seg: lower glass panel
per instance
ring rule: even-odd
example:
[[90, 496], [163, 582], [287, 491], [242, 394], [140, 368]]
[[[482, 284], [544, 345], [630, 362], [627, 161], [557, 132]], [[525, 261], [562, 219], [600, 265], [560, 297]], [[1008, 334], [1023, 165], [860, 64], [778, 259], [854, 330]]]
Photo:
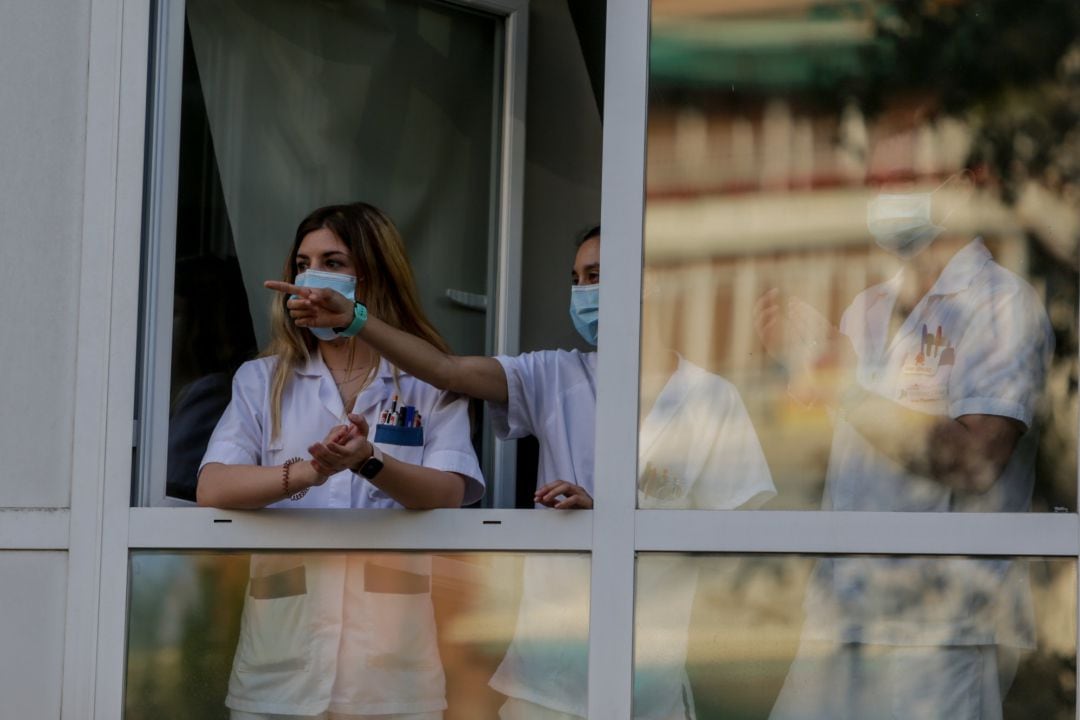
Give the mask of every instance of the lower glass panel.
[[903, 718], [986, 720], [1075, 719], [1076, 637], [1076, 564], [1075, 560], [935, 557], [897, 557], [713, 556], [655, 553], [638, 555], [635, 623], [635, 718], [734, 720], [869, 720]]
[[131, 553], [125, 715], [127, 719], [183, 718], [253, 720], [272, 715], [316, 717], [391, 716], [420, 720], [497, 718], [503, 706], [536, 718], [536, 704], [557, 711], [584, 715], [586, 704], [589, 580], [588, 554], [473, 553], [450, 555], [371, 552], [327, 553], [139, 552]]

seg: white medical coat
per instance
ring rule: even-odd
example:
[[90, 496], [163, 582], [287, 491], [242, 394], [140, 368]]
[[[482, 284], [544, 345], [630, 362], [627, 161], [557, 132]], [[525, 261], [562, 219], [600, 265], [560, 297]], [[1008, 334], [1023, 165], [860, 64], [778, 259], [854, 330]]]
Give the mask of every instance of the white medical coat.
[[[438, 652], [430, 588], [430, 556], [367, 554], [254, 554], [252, 558], [241, 628], [226, 704], [232, 709], [256, 713], [313, 715], [327, 711], [346, 714], [421, 713], [445, 709], [445, 681]], [[232, 400], [214, 431], [200, 467], [208, 463], [278, 465], [293, 456], [308, 457], [307, 446], [324, 439], [331, 428], [345, 421], [346, 415], [337, 387], [318, 353], [303, 367], [297, 369], [283, 392], [280, 435], [271, 438], [269, 387], [275, 358], [264, 358], [243, 364], [234, 377]], [[352, 411], [367, 419], [373, 439], [381, 412], [390, 408], [396, 394], [400, 404], [414, 405], [423, 418], [423, 445], [408, 446], [375, 442], [384, 453], [402, 461], [460, 474], [468, 478], [464, 503], [482, 496], [484, 483], [472, 446], [467, 401], [436, 389], [401, 371], [395, 383], [393, 368], [383, 360], [373, 381], [358, 395]], [[270, 507], [400, 508], [399, 504], [365, 479], [346, 470], [332, 476], [299, 501], [283, 500]]]
[[[971, 413], [1013, 418], [1028, 426], [1000, 477], [986, 493], [962, 492], [913, 474], [872, 447], [847, 421], [837, 420], [826, 479], [824, 510], [936, 512], [1022, 512], [1030, 510], [1038, 435], [1031, 428], [1035, 408], [1042, 391], [1054, 345], [1051, 326], [1039, 298], [1024, 280], [998, 265], [980, 240], [974, 240], [954, 255], [926, 296], [922, 298], [887, 345], [886, 337], [900, 277], [859, 294], [842, 317], [841, 331], [850, 338], [858, 358], [857, 379], [864, 388], [900, 405], [928, 414], [956, 418]], [[970, 645], [999, 643], [1030, 648], [1034, 640], [1030, 595], [1022, 564], [994, 560], [874, 558], [827, 558], [818, 563], [808, 591], [806, 635], [830, 641], [909, 645]]]
[[[727, 509], [756, 506], [776, 494], [768, 467], [742, 400], [731, 383], [680, 358], [678, 368], [662, 389], [642, 426], [639, 463], [639, 507]], [[530, 556], [525, 563], [523, 593], [514, 639], [490, 684], [501, 693], [579, 717], [586, 715], [589, 564], [588, 556]], [[534, 434], [541, 444], [537, 485], [567, 479], [592, 493], [596, 396], [596, 353], [558, 350], [497, 358], [507, 374], [508, 403], [491, 407], [495, 432], [505, 439]], [[666, 556], [639, 563], [639, 631], [635, 647], [636, 665], [635, 700], [636, 718], [666, 718], [679, 714], [695, 717], [685, 667], [687, 630], [698, 571], [692, 559]]]

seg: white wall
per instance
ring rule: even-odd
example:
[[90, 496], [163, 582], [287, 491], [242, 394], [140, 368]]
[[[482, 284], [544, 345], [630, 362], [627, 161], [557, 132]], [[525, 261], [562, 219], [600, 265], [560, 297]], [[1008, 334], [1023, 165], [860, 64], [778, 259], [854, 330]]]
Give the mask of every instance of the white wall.
[[[0, 345], [0, 456], [3, 460], [3, 476], [0, 480], [0, 508], [65, 508], [70, 504], [74, 432], [73, 418], [82, 219], [89, 52], [90, 0], [60, 3], [4, 3], [0, 9], [0, 235], [3, 256], [0, 272], [3, 341]], [[64, 535], [66, 510], [47, 511], [50, 521], [38, 525], [24, 511], [0, 513], [0, 693], [2, 717], [56, 720], [61, 714], [68, 557], [66, 551], [14, 550], [39, 544], [43, 535]], [[100, 315], [103, 327], [109, 322], [108, 308], [86, 308]], [[101, 427], [85, 428], [85, 432], [100, 433]]]
[[67, 560], [65, 552], [10, 552], [0, 552], [0, 640], [0, 713], [1, 717], [23, 720], [54, 719], [60, 717]]
[[[74, 391], [78, 282], [80, 260], [89, 28], [89, 0], [58, 3], [4, 3], [0, 12], [0, 170], [0, 236], [4, 256], [0, 268], [0, 295], [4, 340], [0, 345], [0, 399], [0, 450], [5, 476], [0, 483], [0, 507], [63, 507], [69, 503], [73, 432], [72, 410]], [[85, 312], [100, 312], [103, 324], [109, 321], [107, 308], [84, 308]]]

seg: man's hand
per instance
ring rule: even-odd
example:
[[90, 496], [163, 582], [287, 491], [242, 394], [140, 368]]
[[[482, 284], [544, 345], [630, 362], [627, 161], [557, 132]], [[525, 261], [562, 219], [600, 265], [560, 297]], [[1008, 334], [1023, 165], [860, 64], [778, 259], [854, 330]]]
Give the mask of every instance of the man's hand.
[[798, 400], [807, 404], [822, 404], [835, 406], [840, 400], [840, 396], [854, 381], [858, 359], [850, 340], [828, 321], [821, 313], [805, 302], [796, 298], [791, 298], [788, 303], [787, 315], [788, 321], [804, 349], [798, 367], [793, 370], [789, 385], [789, 392]]
[[801, 404], [835, 404], [839, 395], [852, 381], [857, 358], [850, 341], [819, 312], [807, 303], [793, 296], [782, 303], [779, 290], [774, 288], [768, 291], [755, 303], [754, 312], [755, 329], [768, 353], [785, 367], [789, 374], [789, 394]]
[[324, 288], [307, 288], [279, 281], [264, 281], [264, 287], [284, 294], [298, 296], [289, 299], [286, 304], [290, 315], [297, 327], [346, 327], [352, 323], [354, 315], [354, 302], [335, 290]]
[[557, 509], [593, 509], [593, 499], [581, 486], [565, 481], [554, 481], [537, 489], [534, 496], [534, 502]]
[[312, 464], [321, 474], [329, 476], [345, 470], [354, 468], [373, 454], [373, 448], [367, 437], [369, 430], [368, 424], [363, 417], [355, 414], [349, 414], [350, 424], [333, 427], [323, 441], [312, 445], [307, 449], [312, 456]]

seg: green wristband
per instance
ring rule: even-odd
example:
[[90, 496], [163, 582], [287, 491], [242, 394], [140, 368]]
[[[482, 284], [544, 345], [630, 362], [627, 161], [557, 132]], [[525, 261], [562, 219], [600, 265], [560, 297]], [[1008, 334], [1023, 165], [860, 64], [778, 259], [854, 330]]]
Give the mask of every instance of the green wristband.
[[367, 307], [357, 300], [354, 305], [354, 316], [352, 321], [346, 328], [334, 328], [335, 333], [343, 337], [349, 338], [358, 334], [364, 326], [368, 317]]

